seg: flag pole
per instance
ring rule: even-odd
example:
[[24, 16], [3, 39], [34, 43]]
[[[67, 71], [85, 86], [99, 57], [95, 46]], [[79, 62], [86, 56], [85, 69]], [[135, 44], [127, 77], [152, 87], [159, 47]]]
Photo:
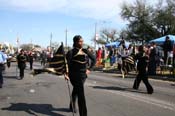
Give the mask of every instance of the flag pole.
[[17, 58], [19, 50], [19, 37], [17, 33], [17, 41], [16, 39], [17, 45], [17, 50], [16, 63], [16, 79], [18, 79], [18, 63]]
[[[68, 88], [68, 91], [70, 99], [70, 104], [72, 108], [72, 116], [74, 116], [74, 110], [75, 110], [73, 106], [72, 98], [71, 93], [69, 81], [69, 77], [65, 77], [67, 76], [69, 75], [67, 75], [69, 71], [68, 72], [68, 67], [65, 51], [64, 53], [64, 58], [66, 70], [66, 72], [65, 70], [66, 74], [64, 74], [64, 76], [66, 80]], [[63, 46], [63, 42], [61, 42], [62, 47]], [[64, 46], [63, 49], [64, 51]], [[66, 44], [67, 44], [67, 43], [66, 42]], [[67, 48], [67, 45], [66, 46]]]
[[75, 110], [73, 106], [72, 98], [70, 88], [69, 80], [66, 80], [68, 88], [69, 98], [70, 96], [70, 103], [72, 104], [70, 104], [72, 107], [72, 115], [74, 116], [74, 110]]

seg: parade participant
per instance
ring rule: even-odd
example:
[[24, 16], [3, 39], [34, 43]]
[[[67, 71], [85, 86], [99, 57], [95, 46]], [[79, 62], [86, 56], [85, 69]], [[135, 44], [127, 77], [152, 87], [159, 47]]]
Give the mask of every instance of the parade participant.
[[142, 80], [145, 85], [147, 89], [147, 93], [150, 94], [154, 93], [153, 92], [153, 89], [148, 80], [147, 72], [146, 70], [148, 62], [148, 56], [146, 56], [144, 49], [145, 48], [141, 45], [140, 47], [139, 45], [138, 52], [135, 57], [136, 60], [138, 60], [137, 67], [138, 74], [134, 82], [133, 89], [138, 89], [141, 81]]
[[127, 63], [123, 61], [128, 57], [127, 50], [125, 43], [126, 42], [122, 39], [120, 42], [119, 46], [117, 47], [119, 47], [118, 50], [118, 62], [119, 60], [118, 64], [122, 74], [123, 79], [128, 72], [127, 65]]
[[45, 66], [47, 57], [47, 55], [45, 51], [42, 51], [41, 56], [40, 54], [41, 64], [43, 66]]
[[28, 56], [28, 58], [30, 65], [30, 70], [34, 69], [33, 68], [33, 56], [31, 51]]
[[2, 73], [4, 68], [4, 64], [6, 61], [6, 57], [4, 53], [0, 51], [0, 88], [2, 88], [3, 84], [3, 77]]
[[[86, 49], [84, 49], [82, 48], [83, 44], [83, 39], [80, 35], [76, 35], [73, 39], [73, 49], [69, 51], [68, 52], [66, 56], [68, 63], [69, 70], [68, 75], [70, 79], [71, 83], [73, 87], [72, 96], [72, 100], [70, 104], [70, 110], [74, 112], [76, 112], [76, 99], [78, 96], [78, 100], [79, 112], [80, 116], [87, 116], [87, 110], [85, 97], [84, 90], [84, 83], [87, 77], [87, 74], [89, 74], [91, 69], [92, 69], [95, 64], [96, 60], [94, 56]], [[89, 68], [87, 70], [87, 55], [91, 60], [91, 64]]]
[[110, 65], [113, 66], [113, 62], [114, 50], [112, 46], [110, 46], [109, 51], [109, 55], [108, 56], [110, 59]]
[[170, 36], [166, 36], [165, 41], [163, 44], [164, 58], [164, 64], [168, 64], [168, 52], [171, 52], [173, 50], [173, 46], [171, 45], [173, 45], [169, 37]]
[[27, 59], [24, 53], [24, 50], [22, 49], [21, 48], [20, 53], [17, 57], [18, 69], [19, 67], [20, 73], [20, 79], [23, 79], [24, 77], [24, 70], [26, 66], [26, 61]]
[[119, 45], [118, 52], [118, 54], [123, 58], [127, 57], [127, 49], [125, 43], [124, 39], [123, 41], [122, 39]]
[[7, 67], [10, 68], [11, 64], [11, 60], [12, 56], [8, 55], [7, 62]]
[[156, 47], [156, 43], [154, 42], [152, 42], [151, 45], [149, 52], [149, 57], [148, 70], [148, 74], [151, 75], [156, 75], [156, 67], [157, 63], [156, 65], [158, 57], [158, 52]]

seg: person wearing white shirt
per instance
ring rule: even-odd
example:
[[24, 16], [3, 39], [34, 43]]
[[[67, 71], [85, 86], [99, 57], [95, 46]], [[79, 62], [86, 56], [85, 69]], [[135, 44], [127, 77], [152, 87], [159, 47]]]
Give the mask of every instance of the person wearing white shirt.
[[3, 82], [3, 77], [2, 72], [4, 68], [4, 64], [7, 60], [7, 59], [6, 55], [2, 52], [0, 50], [0, 88], [2, 88]]

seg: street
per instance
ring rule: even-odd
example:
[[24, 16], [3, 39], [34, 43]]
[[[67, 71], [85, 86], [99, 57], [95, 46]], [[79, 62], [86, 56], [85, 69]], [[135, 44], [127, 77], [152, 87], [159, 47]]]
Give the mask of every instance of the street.
[[[171, 81], [165, 81], [154, 79], [150, 79], [150, 83], [151, 83], [154, 89], [154, 93], [150, 95], [147, 92], [145, 87], [142, 82], [139, 90], [132, 89], [133, 82], [135, 76], [122, 79], [120, 74], [110, 73], [106, 73], [95, 71], [89, 75], [85, 84], [85, 89], [86, 99], [88, 111], [88, 116], [174, 116], [175, 112], [175, 82]], [[4, 85], [2, 89], [0, 89], [0, 116], [72, 116], [72, 114], [69, 110], [69, 104], [70, 100], [68, 88], [68, 84], [65, 80], [63, 76], [58, 77], [54, 75], [45, 73], [33, 77], [30, 75], [31, 71], [28, 66], [25, 71], [25, 76], [23, 80], [16, 80], [16, 65], [14, 62], [11, 67], [6, 69], [4, 76]], [[41, 65], [35, 62], [34, 67], [38, 67]], [[79, 116], [78, 112], [74, 115]], [[72, 87], [70, 83], [69, 84], [72, 90]]]

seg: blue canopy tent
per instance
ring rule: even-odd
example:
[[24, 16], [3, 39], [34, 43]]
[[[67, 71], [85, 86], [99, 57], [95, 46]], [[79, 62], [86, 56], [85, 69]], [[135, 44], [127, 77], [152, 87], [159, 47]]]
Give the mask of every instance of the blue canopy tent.
[[[173, 48], [175, 45], [175, 35], [168, 35], [161, 37], [150, 41], [150, 42], [154, 42], [161, 45], [163, 44], [166, 38], [166, 36], [168, 36], [170, 39], [173, 45]], [[173, 56], [173, 67], [175, 66], [174, 55]], [[175, 70], [173, 69], [173, 77], [175, 77]], [[173, 49], [174, 51], [174, 47]]]
[[163, 43], [165, 40], [166, 36], [170, 36], [169, 37], [173, 44], [175, 41], [175, 35], [168, 35], [161, 37], [150, 41], [150, 42], [154, 42], [158, 44], [163, 44]]
[[120, 43], [121, 42], [110, 42], [112, 43], [108, 43], [104, 46], [106, 47], [110, 47], [111, 46], [117, 48]]
[[[111, 46], [115, 48], [118, 48], [120, 43], [121, 42], [117, 41], [115, 42], [108, 43], [104, 46], [106, 47], [107, 47], [107, 48]], [[131, 42], [126, 42], [125, 40], [125, 44], [127, 48], [129, 47], [130, 43]]]

